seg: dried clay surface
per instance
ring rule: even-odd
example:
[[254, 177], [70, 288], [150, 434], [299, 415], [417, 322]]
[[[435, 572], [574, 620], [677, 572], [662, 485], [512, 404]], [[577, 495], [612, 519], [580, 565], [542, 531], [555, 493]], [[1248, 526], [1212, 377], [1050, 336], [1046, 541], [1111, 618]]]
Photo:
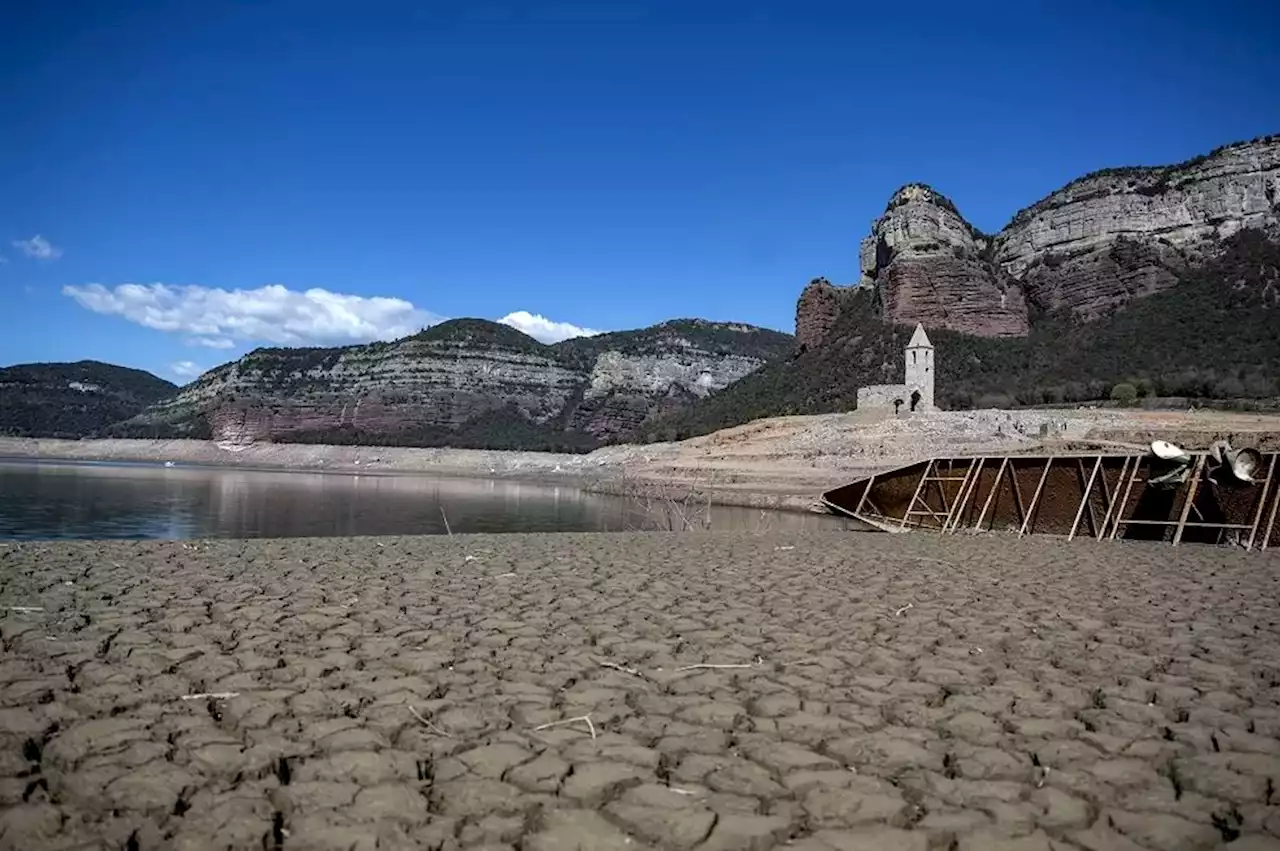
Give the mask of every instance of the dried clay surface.
[[1280, 557], [1215, 549], [990, 537], [826, 533], [805, 535], [647, 534], [0, 545], [0, 849], [475, 849], [521, 851], [640, 849], [920, 849], [1078, 849], [1092, 851], [1280, 848]]

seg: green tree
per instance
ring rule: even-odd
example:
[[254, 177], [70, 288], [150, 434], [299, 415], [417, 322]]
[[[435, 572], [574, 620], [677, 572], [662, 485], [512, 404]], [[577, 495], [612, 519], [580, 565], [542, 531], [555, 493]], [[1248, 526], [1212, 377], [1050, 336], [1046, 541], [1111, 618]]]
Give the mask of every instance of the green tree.
[[1132, 404], [1138, 397], [1138, 392], [1136, 387], [1132, 383], [1123, 382], [1115, 385], [1112, 389], [1110, 394], [1110, 398], [1123, 404]]

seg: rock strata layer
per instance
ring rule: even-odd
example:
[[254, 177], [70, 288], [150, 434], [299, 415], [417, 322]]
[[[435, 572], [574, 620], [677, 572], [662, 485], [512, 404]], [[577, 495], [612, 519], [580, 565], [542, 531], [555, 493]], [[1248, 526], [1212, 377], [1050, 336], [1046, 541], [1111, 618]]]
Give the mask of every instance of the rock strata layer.
[[655, 414], [685, 405], [731, 383], [792, 348], [791, 336], [750, 326], [682, 319], [639, 331], [610, 334], [548, 346], [506, 326], [480, 320], [452, 320], [400, 341], [330, 349], [262, 349], [215, 369], [116, 430], [125, 436], [197, 436], [233, 444], [269, 441], [583, 449], [625, 437]]
[[[1000, 233], [987, 236], [965, 220], [951, 201], [928, 185], [910, 184], [897, 191], [860, 246], [860, 286], [874, 288], [880, 310], [889, 321], [992, 337], [1027, 335], [1031, 309], [1070, 313], [1088, 322], [1130, 302], [1174, 287], [1184, 272], [1212, 257], [1225, 239], [1242, 230], [1257, 229], [1280, 237], [1280, 135], [1224, 147], [1188, 162], [1170, 166], [1107, 169], [1082, 177], [1018, 213]], [[797, 337], [801, 343], [815, 343], [834, 325], [841, 301], [841, 288], [809, 286], [802, 295], [797, 310]]]

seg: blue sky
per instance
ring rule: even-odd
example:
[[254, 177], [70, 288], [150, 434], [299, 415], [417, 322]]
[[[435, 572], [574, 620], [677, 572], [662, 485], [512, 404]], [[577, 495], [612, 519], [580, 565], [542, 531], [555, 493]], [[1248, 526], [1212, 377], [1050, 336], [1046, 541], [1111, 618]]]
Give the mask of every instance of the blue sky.
[[92, 358], [148, 369], [174, 380], [272, 343], [338, 343], [405, 333], [438, 317], [504, 317], [521, 310], [568, 326], [546, 329], [525, 316], [510, 320], [549, 339], [577, 329], [625, 329], [683, 316], [750, 322], [791, 331], [798, 291], [812, 276], [854, 280], [858, 242], [897, 185], [924, 180], [950, 196], [975, 225], [996, 231], [1019, 209], [1088, 169], [1182, 160], [1224, 143], [1280, 131], [1280, 12], [1269, 2], [1056, 2], [864, 4], [802, 0], [608, 0], [564, 2], [255, 1], [3, 3], [0, 30], [0, 364]]

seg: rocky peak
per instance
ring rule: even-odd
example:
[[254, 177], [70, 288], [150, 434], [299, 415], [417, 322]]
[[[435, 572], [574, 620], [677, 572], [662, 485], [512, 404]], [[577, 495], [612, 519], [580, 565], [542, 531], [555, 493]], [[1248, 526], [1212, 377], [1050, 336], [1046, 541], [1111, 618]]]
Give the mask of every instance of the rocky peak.
[[861, 285], [876, 287], [882, 309], [892, 321], [954, 330], [986, 336], [1017, 336], [1028, 332], [1027, 305], [1015, 283], [990, 260], [991, 241], [963, 217], [949, 198], [927, 185], [915, 183], [904, 186], [893, 194], [883, 215], [872, 224], [871, 232], [861, 243], [860, 257]]
[[[1175, 166], [1108, 168], [1079, 178], [1022, 211], [1000, 233], [988, 236], [966, 221], [952, 201], [929, 185], [914, 183], [898, 188], [860, 246], [860, 286], [874, 288], [879, 312], [891, 322], [952, 330], [983, 336], [1023, 336], [1029, 331], [1029, 304], [1048, 312], [1068, 311], [1085, 320], [1095, 319], [1132, 300], [1173, 287], [1189, 269], [1212, 258], [1226, 239], [1241, 230], [1254, 229], [1280, 237], [1280, 135], [1276, 135], [1229, 145]], [[834, 325], [847, 288], [834, 287], [824, 279], [816, 279], [802, 292], [797, 308], [797, 335], [802, 346], [818, 343]]]

